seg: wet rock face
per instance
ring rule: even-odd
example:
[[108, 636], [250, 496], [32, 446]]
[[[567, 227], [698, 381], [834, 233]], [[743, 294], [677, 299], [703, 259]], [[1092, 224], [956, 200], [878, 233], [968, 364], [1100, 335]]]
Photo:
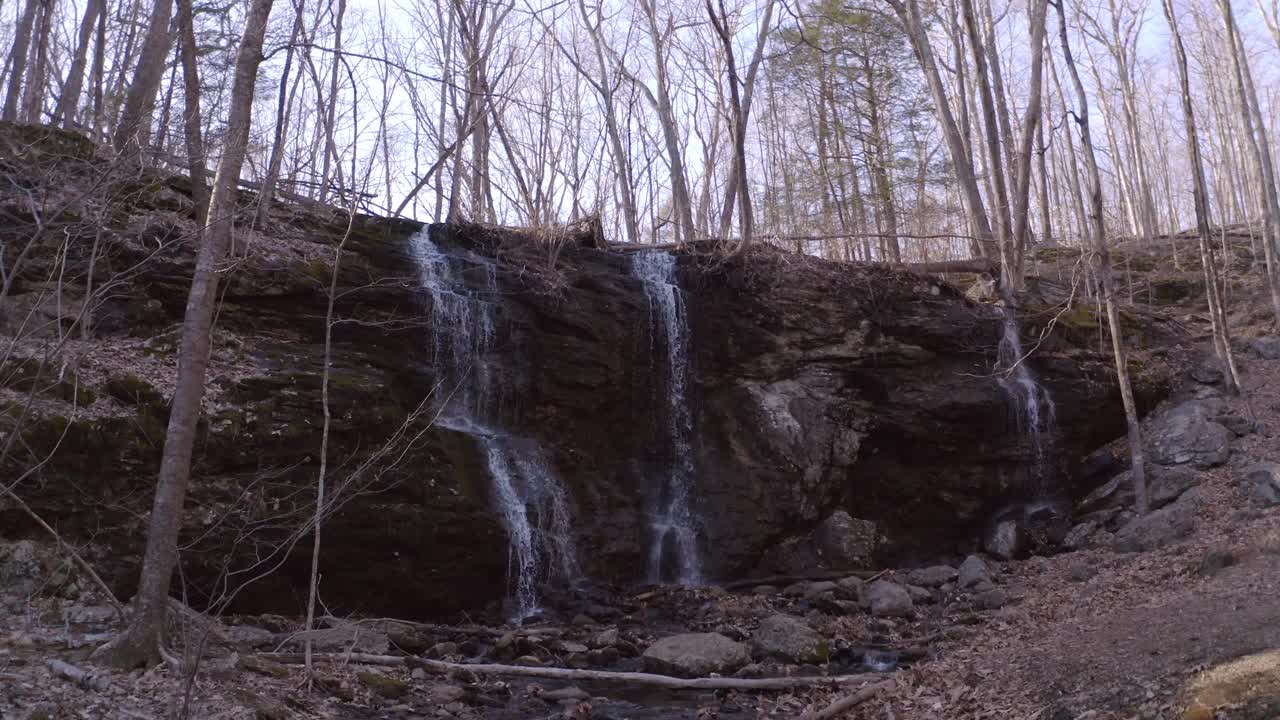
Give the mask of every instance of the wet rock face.
[[[1020, 440], [1006, 396], [988, 375], [1000, 324], [993, 311], [921, 277], [759, 252], [746, 264], [719, 265], [682, 255], [679, 267], [690, 332], [694, 466], [705, 574], [728, 580], [758, 566], [767, 551], [804, 537], [787, 559], [789, 571], [932, 557], [973, 543], [993, 509], [1025, 490], [1033, 450]], [[329, 482], [349, 495], [324, 526], [323, 593], [334, 611], [439, 618], [500, 601], [508, 586], [507, 533], [491, 508], [489, 479], [472, 438], [432, 424], [429, 398], [434, 388], [429, 298], [419, 287], [408, 240], [418, 225], [361, 218], [343, 259], [332, 360]], [[440, 243], [499, 258], [501, 333], [493, 364], [516, 389], [508, 403], [512, 430], [541, 441], [569, 493], [583, 570], [591, 578], [628, 582], [644, 578], [657, 474], [668, 468], [663, 354], [651, 334], [648, 302], [625, 254], [565, 246], [551, 269], [546, 248], [471, 227], [438, 228]], [[308, 574], [308, 541], [291, 533], [308, 515], [318, 473], [320, 388], [329, 266], [301, 254], [278, 253], [242, 261], [229, 276], [218, 327], [235, 337], [218, 339], [210, 382], [211, 406], [201, 426], [184, 540], [199, 541], [183, 560], [191, 597], [213, 599], [239, 584], [223, 568], [250, 568], [266, 547], [279, 549], [272, 574], [237, 593], [234, 611], [296, 612]], [[71, 539], [93, 538], [108, 551], [95, 560], [121, 597], [133, 593], [167, 413], [166, 390], [151, 379], [116, 377], [93, 389], [113, 409], [70, 423], [53, 415], [34, 420], [25, 438], [33, 454], [62, 445], [24, 497]], [[1057, 401], [1059, 457], [1075, 457], [1124, 431], [1106, 356], [1071, 347], [1051, 334], [1030, 361]], [[171, 363], [193, 258], [189, 246], [168, 253], [129, 280], [96, 330], [100, 339], [144, 338], [151, 356]], [[341, 229], [301, 216], [291, 242], [329, 252]], [[0, 504], [0, 528], [18, 535], [33, 531], [21, 513]], [[127, 267], [149, 250], [123, 243], [112, 260]], [[1138, 376], [1141, 401], [1158, 399], [1163, 386]], [[1066, 483], [1070, 468], [1054, 467], [1054, 483]], [[842, 521], [813, 533], [829, 517]]]

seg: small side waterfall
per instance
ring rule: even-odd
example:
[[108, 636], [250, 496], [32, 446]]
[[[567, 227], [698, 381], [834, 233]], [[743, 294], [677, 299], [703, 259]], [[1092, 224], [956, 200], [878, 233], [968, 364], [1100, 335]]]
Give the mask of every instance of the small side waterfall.
[[431, 295], [434, 361], [440, 383], [439, 425], [471, 435], [481, 449], [491, 481], [491, 495], [509, 536], [509, 579], [513, 620], [524, 620], [539, 610], [539, 585], [552, 580], [571, 582], [579, 577], [566, 492], [546, 460], [538, 441], [509, 434], [503, 424], [510, 419], [511, 377], [505, 377], [494, 359], [500, 328], [496, 268], [492, 260], [467, 253], [454, 256], [441, 251], [426, 228], [411, 240], [422, 285]]
[[1054, 401], [1047, 390], [1042, 386], [1027, 364], [1020, 336], [1020, 331], [1015, 312], [1010, 308], [998, 307], [1002, 320], [1002, 334], [997, 353], [996, 380], [1008, 397], [1014, 410], [1019, 432], [1030, 441], [1036, 454], [1036, 461], [1033, 470], [1033, 492], [1039, 496], [1047, 492], [1045, 434], [1052, 431], [1056, 424]]
[[667, 420], [669, 462], [660, 484], [650, 520], [651, 533], [648, 572], [650, 582], [678, 582], [682, 584], [699, 584], [702, 579], [698, 538], [700, 522], [694, 504], [694, 470], [691, 445], [692, 419], [687, 394], [689, 367], [689, 330], [683, 301], [678, 284], [676, 258], [670, 253], [659, 251], [640, 251], [632, 254], [631, 273], [643, 283], [649, 307], [651, 350], [656, 353], [659, 337], [665, 346], [666, 354], [668, 415]]

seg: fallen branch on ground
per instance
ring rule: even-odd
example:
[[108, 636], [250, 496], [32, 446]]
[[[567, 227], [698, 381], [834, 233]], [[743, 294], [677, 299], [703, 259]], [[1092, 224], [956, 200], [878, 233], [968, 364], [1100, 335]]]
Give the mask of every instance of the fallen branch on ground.
[[[514, 666], [497, 664], [475, 664], [455, 663], [421, 658], [355, 653], [324, 653], [311, 656], [314, 662], [338, 662], [382, 666], [419, 668], [438, 673], [463, 672], [560, 680], [608, 682], [657, 687], [675, 690], [707, 690], [726, 689], [750, 691], [771, 690], [784, 690], [803, 687], [839, 686], [868, 682], [875, 674], [863, 674], [836, 676], [805, 676], [757, 679], [709, 677], [688, 679], [640, 672], [618, 672], [560, 668]], [[262, 653], [259, 657], [286, 664], [300, 664], [305, 661], [302, 653]]]
[[56, 675], [73, 682], [83, 688], [104, 692], [110, 688], [109, 682], [106, 678], [82, 669], [57, 659], [50, 659], [45, 662], [48, 668]]
[[895, 682], [893, 679], [864, 687], [852, 694], [839, 699], [825, 708], [813, 711], [800, 716], [799, 720], [828, 720], [837, 716], [870, 699], [881, 692], [886, 691], [894, 686]]
[[790, 584], [801, 582], [826, 581], [843, 579], [849, 577], [858, 577], [864, 580], [882, 575], [883, 571], [836, 570], [802, 575], [779, 575], [756, 578], [751, 578], [730, 582], [720, 586], [725, 590], [729, 590], [766, 585], [775, 585]]

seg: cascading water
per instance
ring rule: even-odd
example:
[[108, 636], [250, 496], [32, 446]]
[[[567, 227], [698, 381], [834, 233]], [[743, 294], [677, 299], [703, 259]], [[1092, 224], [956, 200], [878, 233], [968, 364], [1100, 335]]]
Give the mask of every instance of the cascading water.
[[687, 394], [689, 367], [689, 331], [683, 302], [678, 285], [676, 258], [670, 253], [658, 251], [638, 251], [631, 256], [632, 275], [642, 281], [649, 307], [651, 349], [655, 349], [657, 339], [662, 337], [666, 350], [668, 415], [667, 426], [670, 459], [663, 474], [650, 518], [651, 539], [648, 568], [650, 582], [701, 583], [701, 567], [698, 538], [700, 522], [694, 506], [694, 471], [691, 446], [692, 420]]
[[1037, 496], [1047, 493], [1047, 474], [1044, 435], [1053, 429], [1056, 423], [1054, 403], [1051, 396], [1027, 365], [1015, 312], [1010, 308], [998, 307], [1002, 318], [1002, 335], [998, 348], [996, 374], [997, 381], [1010, 400], [1018, 426], [1018, 432], [1029, 440], [1037, 457], [1033, 469], [1033, 491]]
[[504, 430], [509, 394], [494, 360], [499, 327], [496, 268], [492, 260], [471, 254], [448, 255], [436, 245], [428, 228], [413, 237], [412, 244], [422, 285], [431, 295], [434, 363], [441, 382], [438, 425], [471, 435], [481, 448], [491, 481], [491, 495], [509, 536], [509, 566], [513, 620], [524, 620], [539, 611], [538, 586], [553, 579], [571, 583], [579, 577], [566, 492], [556, 475], [552, 472], [537, 441], [512, 435]]

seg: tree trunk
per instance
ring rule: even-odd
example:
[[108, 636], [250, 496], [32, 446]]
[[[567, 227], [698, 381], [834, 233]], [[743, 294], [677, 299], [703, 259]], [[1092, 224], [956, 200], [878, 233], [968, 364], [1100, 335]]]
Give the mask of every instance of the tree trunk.
[[1243, 130], [1249, 149], [1256, 161], [1260, 176], [1260, 205], [1264, 219], [1266, 237], [1263, 244], [1274, 314], [1273, 323], [1280, 327], [1280, 266], [1275, 255], [1280, 242], [1280, 200], [1277, 196], [1275, 172], [1266, 125], [1258, 105], [1251, 72], [1240, 41], [1230, 0], [1217, 0], [1222, 14], [1233, 72], [1236, 82]]
[[1228, 390], [1233, 393], [1239, 392], [1238, 374], [1232, 354], [1228, 329], [1226, 325], [1210, 234], [1210, 218], [1207, 189], [1199, 143], [1198, 130], [1191, 95], [1186, 55], [1175, 12], [1170, 0], [1163, 0], [1162, 7], [1170, 29], [1179, 80], [1181, 105], [1186, 133], [1186, 141], [1192, 178], [1192, 188], [1200, 252], [1211, 316], [1215, 352], [1221, 361]]
[[171, 409], [133, 619], [122, 634], [95, 652], [95, 659], [114, 666], [128, 668], [156, 662], [160, 656], [171, 577], [178, 560], [178, 537], [182, 525], [185, 497], [190, 475], [192, 454], [211, 348], [212, 322], [217, 299], [218, 279], [217, 267], [223, 259], [231, 242], [239, 177], [249, 141], [252, 102], [272, 0], [252, 0], [235, 65], [223, 151], [215, 179], [184, 318], [176, 386]]
[[200, 105], [200, 86], [198, 73], [197, 50], [194, 33], [192, 0], [177, 0], [179, 29], [184, 86], [184, 135], [197, 222], [204, 225], [209, 201], [209, 192], [207, 184], [205, 151], [202, 135], [202, 119]]
[[960, 185], [970, 217], [971, 223], [975, 228], [985, 253], [990, 257], [998, 253], [989, 218], [978, 185], [968, 151], [951, 111], [946, 92], [934, 58], [930, 41], [916, 0], [888, 0], [902, 23], [926, 77], [933, 103], [949, 153], [957, 181]]
[[289, 89], [289, 80], [294, 59], [295, 47], [303, 28], [303, 20], [305, 0], [297, 0], [294, 6], [295, 16], [278, 88], [276, 116], [273, 131], [273, 138], [267, 171], [261, 184], [262, 188], [253, 224], [255, 228], [261, 228], [269, 214], [282, 164], [292, 98]]
[[88, 54], [99, 15], [104, 12], [105, 0], [87, 0], [78, 33], [75, 54], [52, 121], [68, 129], [76, 125], [77, 118], [77, 110], [82, 89]]
[[1145, 450], [1135, 402], [1130, 381], [1119, 313], [1115, 302], [1108, 242], [1105, 235], [1104, 213], [1101, 182], [1089, 127], [1089, 112], [1087, 95], [1071, 54], [1065, 15], [1065, 0], [1056, 2], [1059, 24], [1059, 34], [1064, 60], [1076, 89], [1078, 108], [1073, 114], [1079, 131], [1089, 186], [1090, 208], [1090, 235], [1094, 249], [1095, 269], [1100, 285], [1108, 321], [1117, 377], [1125, 413], [1132, 475], [1135, 492], [1136, 508], [1139, 515], [1145, 515], [1149, 508], [1145, 469]]
[[147, 27], [147, 31], [125, 102], [122, 114], [113, 136], [113, 145], [118, 152], [124, 155], [130, 155], [140, 151], [139, 139], [149, 131], [156, 96], [167, 65], [165, 61], [170, 49], [171, 39], [169, 28], [173, 4], [173, 0], [155, 0]]
[[17, 25], [9, 62], [10, 72], [3, 109], [0, 112], [0, 120], [13, 121], [17, 120], [19, 105], [22, 94], [23, 81], [26, 77], [26, 66], [30, 48], [31, 37], [37, 13], [42, 5], [42, 0], [27, 0], [23, 13]]

